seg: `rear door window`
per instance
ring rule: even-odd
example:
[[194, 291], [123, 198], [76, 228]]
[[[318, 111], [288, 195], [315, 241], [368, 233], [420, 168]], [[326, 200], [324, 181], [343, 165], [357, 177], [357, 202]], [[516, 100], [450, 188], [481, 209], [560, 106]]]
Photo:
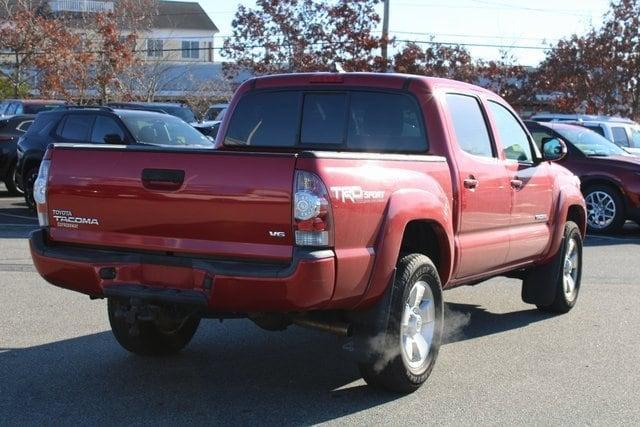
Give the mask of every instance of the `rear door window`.
[[623, 127], [612, 127], [611, 130], [612, 130], [613, 140], [614, 143], [620, 146], [629, 147], [629, 141], [627, 133], [625, 128]]
[[243, 97], [236, 108], [230, 122], [229, 127], [224, 141], [225, 145], [241, 145], [271, 147], [292, 147], [296, 145], [299, 119], [300, 99], [301, 93], [293, 92], [271, 92], [251, 93]]
[[89, 134], [95, 115], [80, 114], [69, 114], [62, 122], [58, 130], [58, 134], [64, 141], [78, 141], [85, 142], [89, 139]]
[[446, 99], [455, 132], [457, 142], [460, 149], [469, 154], [481, 157], [495, 157], [486, 122], [478, 100], [472, 96], [456, 94], [447, 94]]

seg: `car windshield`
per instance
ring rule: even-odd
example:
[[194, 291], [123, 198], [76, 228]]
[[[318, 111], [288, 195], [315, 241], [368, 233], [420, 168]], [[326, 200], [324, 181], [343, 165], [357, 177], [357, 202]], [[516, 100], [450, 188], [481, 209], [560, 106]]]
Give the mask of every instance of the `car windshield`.
[[587, 156], [601, 156], [605, 157], [612, 156], [624, 156], [629, 154], [621, 148], [595, 132], [587, 129], [573, 128], [557, 128], [556, 131], [564, 138], [584, 154]]
[[142, 143], [163, 146], [176, 146], [183, 147], [208, 148], [213, 147], [212, 141], [194, 128], [182, 120], [172, 116], [159, 113], [145, 113], [144, 112], [123, 114], [121, 118], [134, 137], [137, 142]]
[[158, 107], [165, 111], [169, 114], [173, 116], [178, 117], [188, 123], [193, 123], [197, 121], [197, 120], [194, 114], [190, 109], [185, 107], [180, 107], [162, 106]]
[[23, 114], [36, 114], [40, 112], [45, 111], [54, 110], [62, 107], [64, 105], [58, 104], [25, 104], [23, 108]]

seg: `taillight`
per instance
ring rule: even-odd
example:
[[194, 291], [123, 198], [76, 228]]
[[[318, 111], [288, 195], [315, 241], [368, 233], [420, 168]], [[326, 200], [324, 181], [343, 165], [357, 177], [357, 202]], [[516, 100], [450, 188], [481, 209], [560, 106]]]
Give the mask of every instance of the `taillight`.
[[301, 246], [310, 246], [323, 247], [332, 246], [333, 242], [332, 215], [330, 201], [326, 187], [318, 176], [310, 172], [297, 170], [295, 176], [295, 181], [293, 203], [294, 228], [296, 245]]
[[48, 226], [47, 201], [47, 187], [49, 175], [50, 164], [50, 160], [43, 160], [40, 165], [38, 176], [34, 184], [33, 190], [34, 202], [35, 200], [38, 215], [38, 219], [40, 226]]

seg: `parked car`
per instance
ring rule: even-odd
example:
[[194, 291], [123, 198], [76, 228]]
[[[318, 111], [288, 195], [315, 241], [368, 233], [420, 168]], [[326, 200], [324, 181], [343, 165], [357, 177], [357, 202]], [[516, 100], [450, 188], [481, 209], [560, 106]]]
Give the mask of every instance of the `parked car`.
[[108, 314], [115, 338], [126, 350], [143, 355], [163, 355], [177, 352], [190, 342], [202, 318], [247, 317], [267, 330], [281, 330], [292, 324], [330, 331], [348, 337], [346, 345], [368, 384], [402, 392], [415, 391], [432, 372], [443, 337], [443, 289], [472, 284], [502, 274], [523, 278], [523, 299], [544, 311], [565, 313], [575, 305], [580, 287], [586, 211], [576, 176], [550, 161], [560, 160], [567, 149], [559, 139], [546, 141], [541, 154], [517, 114], [496, 94], [465, 83], [407, 75], [348, 73], [314, 73], [261, 77], [243, 84], [237, 91], [221, 127], [215, 150], [171, 149], [134, 145], [104, 149], [100, 146], [55, 144], [47, 150], [34, 191], [41, 228], [30, 236], [31, 253], [38, 272], [52, 284], [108, 300]]
[[205, 121], [192, 125], [203, 134], [210, 137], [211, 137], [214, 141], [216, 137], [222, 121]]
[[28, 115], [59, 108], [67, 104], [65, 101], [55, 100], [29, 99], [25, 100], [13, 99], [7, 99], [0, 102], [0, 118], [26, 114]]
[[194, 124], [198, 122], [197, 118], [191, 108], [185, 104], [177, 103], [142, 102], [113, 102], [105, 104], [105, 106], [121, 109], [139, 109], [151, 111], [161, 111], [179, 118], [190, 124]]
[[590, 231], [606, 233], [619, 231], [628, 218], [640, 223], [640, 158], [629, 154], [602, 136], [583, 127], [564, 123], [542, 123], [527, 121], [527, 126], [538, 146], [551, 139], [563, 139], [568, 145], [568, 155], [558, 163], [566, 167], [580, 178], [588, 210], [587, 223]]
[[4, 182], [8, 192], [12, 195], [18, 195], [22, 194], [21, 185], [16, 178], [16, 167], [17, 157], [16, 153], [17, 141], [28, 129], [33, 122], [35, 115], [19, 115], [0, 119], [0, 179]]
[[212, 147], [211, 141], [182, 120], [168, 114], [139, 110], [113, 109], [109, 107], [82, 108], [72, 107], [38, 114], [33, 124], [24, 136], [18, 141], [17, 154], [16, 179], [23, 184], [25, 191], [25, 199], [29, 208], [35, 210], [35, 204], [32, 191], [44, 153], [49, 144], [59, 142], [80, 142], [100, 145], [109, 144], [158, 144], [164, 146], [187, 146]]
[[596, 132], [627, 151], [633, 154], [640, 154], [640, 124], [629, 119], [618, 117], [589, 115], [573, 114], [536, 114], [531, 119], [538, 122], [564, 122], [585, 127]]
[[218, 104], [214, 104], [210, 106], [204, 114], [203, 121], [222, 121], [223, 119], [229, 104], [227, 103], [220, 103]]
[[636, 155], [640, 154], [640, 125], [630, 120], [619, 121], [613, 120], [608, 121], [573, 122], [569, 123], [581, 126], [591, 130], [597, 133], [632, 154]]

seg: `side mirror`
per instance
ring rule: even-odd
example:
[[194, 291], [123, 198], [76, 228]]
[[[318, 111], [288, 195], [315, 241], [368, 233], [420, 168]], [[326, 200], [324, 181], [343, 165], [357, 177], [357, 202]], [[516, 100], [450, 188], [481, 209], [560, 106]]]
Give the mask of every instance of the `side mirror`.
[[564, 141], [560, 139], [556, 138], [551, 138], [542, 140], [542, 149], [543, 159], [549, 161], [556, 161], [560, 160], [565, 157], [568, 151], [567, 147]]
[[124, 144], [124, 142], [119, 134], [108, 134], [104, 136], [104, 142], [107, 144], [114, 144], [119, 145]]

